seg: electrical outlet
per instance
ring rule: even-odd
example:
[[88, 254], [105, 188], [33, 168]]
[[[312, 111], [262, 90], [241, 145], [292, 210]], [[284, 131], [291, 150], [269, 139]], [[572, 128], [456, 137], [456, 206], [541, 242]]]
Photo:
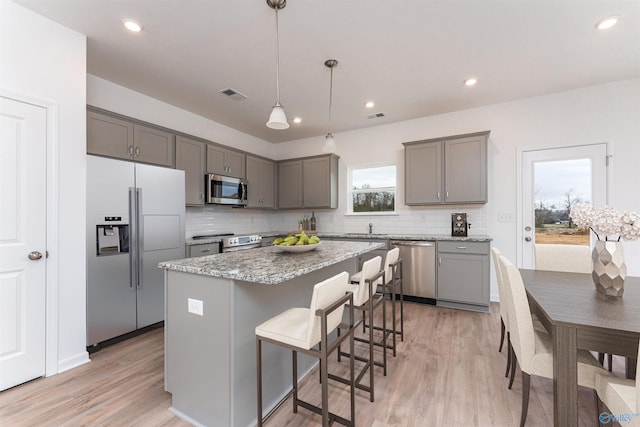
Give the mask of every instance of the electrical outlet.
[[198, 315], [203, 316], [203, 302], [204, 301], [195, 299], [189, 298], [188, 299], [188, 312], [191, 313]]
[[509, 213], [498, 213], [498, 221], [501, 222], [513, 222], [513, 214]]

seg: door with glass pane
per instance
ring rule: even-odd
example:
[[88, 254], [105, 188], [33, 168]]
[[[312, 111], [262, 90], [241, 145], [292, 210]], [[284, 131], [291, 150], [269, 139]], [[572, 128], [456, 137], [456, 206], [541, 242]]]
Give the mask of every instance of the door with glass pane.
[[589, 203], [600, 207], [606, 204], [607, 175], [606, 171], [607, 157], [606, 144], [590, 145], [526, 151], [522, 151], [522, 185], [521, 228], [518, 233], [519, 241], [520, 266], [524, 268], [534, 268], [534, 244], [567, 244], [590, 245], [590, 237], [588, 232], [577, 228], [569, 216], [570, 208], [578, 203]]

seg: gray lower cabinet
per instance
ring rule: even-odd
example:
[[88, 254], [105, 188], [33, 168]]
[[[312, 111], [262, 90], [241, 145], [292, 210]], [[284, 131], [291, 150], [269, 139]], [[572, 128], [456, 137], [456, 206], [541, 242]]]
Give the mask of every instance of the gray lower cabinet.
[[275, 180], [276, 162], [269, 160], [246, 155], [246, 177], [248, 185], [248, 190], [247, 207], [260, 208], [275, 208]]
[[487, 203], [487, 142], [489, 131], [475, 133], [404, 143], [405, 149], [405, 204], [410, 205]]
[[189, 258], [209, 255], [213, 255], [219, 253], [220, 253], [220, 243], [218, 242], [216, 243], [212, 243], [189, 245], [186, 246], [186, 257]]
[[191, 206], [202, 206], [205, 202], [205, 175], [206, 169], [205, 167], [206, 143], [181, 136], [176, 136], [176, 164], [174, 168], [185, 171], [185, 204]]
[[93, 111], [87, 111], [87, 153], [92, 154], [135, 161], [169, 167], [174, 167], [174, 134], [159, 128], [152, 127]]
[[338, 190], [338, 157], [333, 155], [320, 156], [282, 161], [278, 163], [278, 202], [278, 208], [337, 208]]
[[462, 241], [452, 242], [437, 241], [437, 305], [454, 308], [459, 308], [485, 312], [489, 312], [489, 296], [490, 290], [489, 273], [489, 258], [490, 242], [466, 242]]
[[209, 144], [208, 143], [206, 151], [206, 164], [207, 172], [210, 173], [245, 179], [246, 174], [245, 169], [245, 154], [238, 151], [226, 149], [220, 146]]

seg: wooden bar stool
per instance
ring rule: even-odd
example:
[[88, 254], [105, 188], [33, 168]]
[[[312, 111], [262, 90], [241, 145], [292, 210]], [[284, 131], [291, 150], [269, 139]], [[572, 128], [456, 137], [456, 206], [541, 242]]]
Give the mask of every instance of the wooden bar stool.
[[[287, 348], [292, 350], [293, 396], [293, 412], [297, 414], [297, 407], [301, 406], [322, 416], [322, 425], [327, 426], [334, 421], [346, 426], [355, 426], [355, 365], [354, 356], [350, 356], [350, 378], [346, 383], [350, 386], [351, 409], [350, 420], [330, 412], [328, 406], [328, 374], [327, 365], [328, 357], [348, 337], [351, 354], [354, 354], [354, 339], [353, 334], [355, 317], [353, 307], [353, 294], [348, 291], [348, 272], [343, 272], [314, 286], [310, 308], [291, 308], [255, 327], [257, 370], [257, 426], [263, 426], [262, 389], [262, 345], [263, 341]], [[320, 359], [321, 369], [322, 406], [318, 407], [298, 398], [297, 351]], [[345, 332], [329, 342], [329, 335], [340, 326]], [[349, 324], [340, 325], [346, 305], [349, 309]], [[313, 348], [319, 344], [319, 349]]]
[[[386, 329], [386, 309], [384, 296], [380, 293], [376, 293], [376, 284], [381, 278], [384, 282], [384, 270], [381, 270], [381, 256], [376, 256], [363, 264], [359, 283], [350, 285], [348, 289], [353, 292], [353, 307], [362, 313], [355, 325], [357, 328], [363, 321], [364, 313], [368, 313], [370, 318], [373, 319], [373, 311], [378, 305], [382, 304], [383, 315], [382, 316], [383, 328]], [[386, 349], [386, 345], [382, 345], [383, 349], [383, 362], [374, 361], [374, 341], [373, 328], [370, 328], [368, 338], [355, 337], [354, 340], [368, 344], [369, 348], [369, 353], [368, 357], [357, 355], [354, 356], [357, 361], [364, 362], [364, 365], [356, 377], [355, 384], [356, 388], [369, 392], [370, 396], [370, 402], [374, 402], [374, 378], [373, 365], [383, 367], [383, 372], [386, 377], [386, 368], [387, 362]], [[369, 372], [369, 385], [360, 383], [367, 371]], [[339, 347], [338, 356], [338, 362], [341, 356], [351, 356], [353, 352], [348, 353], [344, 352]], [[337, 381], [347, 381], [332, 374], [331, 378]], [[342, 330], [338, 327], [338, 336]]]

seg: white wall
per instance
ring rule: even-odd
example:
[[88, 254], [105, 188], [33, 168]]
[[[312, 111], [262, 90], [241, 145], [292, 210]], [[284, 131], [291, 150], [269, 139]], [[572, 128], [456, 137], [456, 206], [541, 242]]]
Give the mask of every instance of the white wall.
[[[517, 204], [518, 150], [608, 142], [611, 158], [608, 184], [609, 204], [618, 209], [640, 212], [640, 176], [637, 165], [640, 158], [640, 78], [544, 96], [348, 132], [334, 133], [341, 161], [341, 178], [344, 185], [347, 168], [354, 165], [383, 163], [393, 159], [398, 163], [398, 176], [403, 178], [402, 142], [487, 130], [491, 130], [489, 141], [488, 169], [489, 203], [481, 208], [460, 207], [461, 211], [470, 212], [474, 232], [485, 232], [493, 238], [493, 244], [498, 247], [511, 259], [517, 260], [516, 215], [519, 211]], [[404, 186], [401, 178], [398, 182], [400, 217], [386, 217], [391, 224], [381, 226], [382, 231], [397, 227], [397, 222], [402, 222], [402, 229], [416, 229], [436, 232], [444, 230], [448, 224], [449, 209], [421, 208], [402, 206]], [[312, 138], [276, 145], [276, 158], [304, 156], [320, 153], [322, 138]], [[371, 219], [375, 224], [377, 218], [367, 218], [363, 221], [349, 217], [341, 217], [345, 212], [345, 194], [343, 191], [339, 210], [320, 217], [322, 224], [341, 222], [343, 227], [350, 223], [359, 231], [364, 231], [364, 223]], [[640, 276], [640, 242], [624, 242], [629, 275]], [[498, 222], [498, 213], [512, 213], [514, 222]], [[492, 276], [492, 299], [497, 299], [497, 287]]]
[[58, 333], [57, 343], [47, 343], [47, 349], [58, 349], [52, 354], [57, 366], [47, 366], [47, 374], [65, 370], [87, 361], [85, 321], [86, 304], [85, 289], [85, 180], [86, 124], [86, 37], [38, 15], [12, 2], [0, 1], [0, 83], [2, 92], [51, 107], [48, 140], [48, 176], [54, 179], [48, 183], [48, 193], [54, 187], [54, 198], [48, 209], [49, 226], [59, 232], [53, 236], [49, 229], [47, 246], [50, 256], [47, 262], [47, 270], [57, 272], [53, 277], [48, 273], [47, 290], [57, 289], [57, 307], [48, 307], [58, 314], [53, 320], [48, 312], [49, 328], [57, 323]]
[[[517, 259], [518, 242], [516, 237], [519, 208], [517, 204], [518, 150], [608, 142], [611, 155], [609, 189], [609, 204], [619, 209], [640, 211], [640, 190], [634, 164], [640, 156], [640, 78], [473, 109], [347, 132], [335, 133], [340, 161], [340, 196], [338, 209], [316, 211], [320, 230], [366, 232], [371, 222], [376, 233], [431, 234], [450, 234], [450, 213], [460, 211], [470, 213], [471, 235], [486, 234], [492, 236], [494, 244], [513, 260]], [[483, 206], [429, 207], [409, 207], [404, 205], [404, 167], [402, 142], [475, 132], [490, 130], [488, 164], [489, 203]], [[93, 76], [89, 76], [88, 103], [106, 109], [278, 160], [320, 154], [323, 136], [273, 145]], [[348, 167], [358, 165], [394, 162], [398, 165], [397, 216], [346, 216], [346, 187]], [[217, 232], [249, 233], [269, 230], [286, 231], [295, 229], [298, 219], [311, 211], [285, 211], [273, 212], [247, 209], [243, 210], [220, 206], [187, 209], [187, 236]], [[625, 248], [629, 275], [640, 275], [640, 242], [625, 242]], [[514, 222], [498, 222], [498, 213], [512, 213]], [[492, 270], [491, 299], [498, 299], [497, 288]]]
[[273, 159], [273, 145], [260, 139], [171, 105], [103, 79], [92, 75], [87, 75], [87, 104], [134, 118], [221, 144], [237, 149], [242, 150]]

